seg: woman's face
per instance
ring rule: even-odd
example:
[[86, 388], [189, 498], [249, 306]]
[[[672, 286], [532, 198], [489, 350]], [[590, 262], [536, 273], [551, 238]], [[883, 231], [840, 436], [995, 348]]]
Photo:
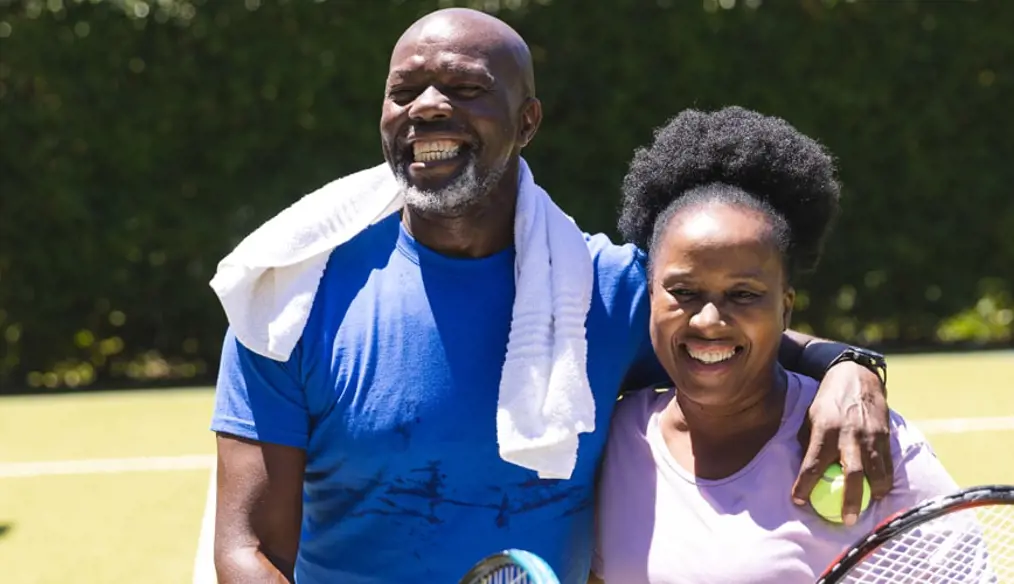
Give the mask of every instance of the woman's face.
[[788, 326], [795, 291], [787, 286], [782, 256], [772, 233], [771, 220], [761, 212], [740, 206], [721, 203], [705, 203], [678, 211], [672, 218], [654, 252], [651, 279], [651, 338], [656, 353], [682, 395], [703, 406], [732, 405], [770, 386], [782, 333]]

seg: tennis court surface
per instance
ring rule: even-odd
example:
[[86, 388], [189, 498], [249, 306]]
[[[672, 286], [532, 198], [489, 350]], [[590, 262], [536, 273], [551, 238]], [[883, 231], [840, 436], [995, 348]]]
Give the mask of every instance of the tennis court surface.
[[[213, 437], [207, 429], [214, 394], [207, 389], [0, 398], [0, 580], [5, 584], [108, 584], [132, 582], [164, 584], [189, 582], [213, 451]], [[989, 483], [1014, 483], [1014, 465], [1009, 461], [1014, 448], [1014, 352], [889, 357], [891, 406], [925, 431], [941, 459], [962, 486]]]

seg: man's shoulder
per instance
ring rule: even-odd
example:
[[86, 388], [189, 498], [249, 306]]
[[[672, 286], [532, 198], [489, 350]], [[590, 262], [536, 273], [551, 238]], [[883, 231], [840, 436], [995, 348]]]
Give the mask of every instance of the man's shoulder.
[[[318, 283], [311, 310], [310, 321], [320, 323], [321, 316], [329, 323], [333, 312], [340, 313], [367, 287], [374, 276], [393, 270], [403, 270], [407, 266], [416, 266], [410, 262], [399, 262], [392, 259], [397, 252], [399, 225], [399, 218], [395, 215], [370, 226], [344, 243], [332, 249]], [[378, 294], [389, 292], [385, 287], [377, 289]]]
[[400, 223], [400, 216], [395, 213], [367, 227], [345, 242], [332, 250], [328, 260], [326, 272], [335, 272], [353, 269], [357, 266], [369, 265], [377, 258], [388, 258], [396, 248], [399, 237]]
[[584, 237], [593, 261], [597, 279], [633, 278], [637, 281], [644, 281], [646, 274], [647, 256], [641, 249], [632, 244], [618, 244], [613, 242], [608, 235], [602, 233], [594, 234], [585, 233]]

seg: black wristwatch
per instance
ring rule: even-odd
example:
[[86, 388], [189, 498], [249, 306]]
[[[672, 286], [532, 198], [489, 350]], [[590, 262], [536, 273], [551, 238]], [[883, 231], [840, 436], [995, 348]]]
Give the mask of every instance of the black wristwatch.
[[842, 362], [849, 361], [854, 362], [874, 372], [886, 388], [887, 376], [887, 366], [885, 357], [881, 354], [861, 347], [849, 347], [836, 357], [828, 366], [826, 370]]

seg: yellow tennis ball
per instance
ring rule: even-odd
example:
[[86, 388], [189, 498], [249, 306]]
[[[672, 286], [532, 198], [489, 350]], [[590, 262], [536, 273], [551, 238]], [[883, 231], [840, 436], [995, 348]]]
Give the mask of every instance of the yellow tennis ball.
[[[843, 470], [839, 463], [835, 463], [828, 468], [810, 494], [810, 503], [815, 512], [826, 520], [835, 523], [842, 523], [841, 509], [844, 492], [844, 477]], [[870, 486], [864, 476], [863, 483], [863, 495], [860, 512], [865, 511], [869, 504], [870, 498]]]

